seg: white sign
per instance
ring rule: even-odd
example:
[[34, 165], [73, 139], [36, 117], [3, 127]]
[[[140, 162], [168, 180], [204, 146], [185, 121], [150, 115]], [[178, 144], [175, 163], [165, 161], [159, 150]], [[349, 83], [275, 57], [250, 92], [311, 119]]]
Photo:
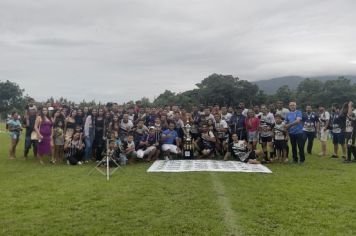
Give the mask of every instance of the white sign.
[[204, 171], [227, 172], [246, 172], [250, 173], [254, 172], [263, 173], [273, 173], [270, 169], [260, 164], [249, 164], [236, 161], [228, 161], [206, 160], [171, 160], [167, 161], [161, 160], [156, 160], [146, 172], [187, 172]]

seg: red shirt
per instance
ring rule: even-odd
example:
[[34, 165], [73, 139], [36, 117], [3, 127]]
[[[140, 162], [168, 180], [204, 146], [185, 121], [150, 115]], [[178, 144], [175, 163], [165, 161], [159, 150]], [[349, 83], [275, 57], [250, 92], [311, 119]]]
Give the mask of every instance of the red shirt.
[[245, 125], [247, 132], [253, 132], [258, 130], [260, 124], [260, 120], [256, 117], [251, 117], [253, 118], [246, 118], [245, 121]]

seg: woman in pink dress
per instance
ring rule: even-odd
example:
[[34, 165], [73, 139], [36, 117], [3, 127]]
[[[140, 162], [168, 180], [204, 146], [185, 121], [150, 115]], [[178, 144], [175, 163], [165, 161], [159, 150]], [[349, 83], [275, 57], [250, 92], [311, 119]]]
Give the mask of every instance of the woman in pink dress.
[[52, 137], [52, 126], [53, 124], [48, 112], [48, 109], [44, 106], [41, 111], [39, 116], [37, 117], [35, 125], [35, 131], [37, 132], [39, 140], [38, 143], [37, 150], [39, 159], [41, 164], [43, 164], [43, 156], [51, 156], [52, 146], [52, 141], [51, 143]]

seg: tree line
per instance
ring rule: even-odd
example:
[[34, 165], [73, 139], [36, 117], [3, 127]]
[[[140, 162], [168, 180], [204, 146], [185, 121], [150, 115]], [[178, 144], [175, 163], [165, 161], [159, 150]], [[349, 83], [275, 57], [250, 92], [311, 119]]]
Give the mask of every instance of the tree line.
[[[195, 105], [212, 106], [216, 104], [223, 106], [237, 106], [238, 102], [243, 102], [248, 106], [274, 103], [278, 100], [282, 101], [286, 104], [292, 100], [297, 101], [299, 108], [309, 104], [315, 107], [322, 103], [327, 107], [333, 103], [337, 103], [341, 104], [347, 101], [356, 101], [356, 84], [352, 84], [350, 80], [345, 77], [340, 77], [335, 80], [330, 80], [323, 82], [318, 80], [307, 78], [300, 82], [296, 90], [292, 90], [286, 85], [282, 86], [273, 94], [267, 94], [256, 85], [246, 80], [242, 80], [231, 75], [223, 75], [214, 73], [195, 85], [197, 88], [180, 93], [175, 93], [169, 90], [166, 90], [158, 96], [151, 102], [148, 98], [143, 98], [139, 101], [129, 101], [123, 104], [126, 107], [135, 105], [136, 103], [140, 103], [142, 107], [160, 107], [170, 105], [177, 105], [189, 109]], [[19, 112], [23, 112], [30, 97], [29, 95], [24, 95], [25, 90], [16, 83], [8, 81], [0, 81], [0, 109], [1, 117], [3, 118], [14, 110]], [[101, 105], [100, 102], [83, 100], [79, 104], [62, 97], [56, 100], [52, 97], [42, 102], [48, 104], [60, 103], [70, 106], [91, 107]]]

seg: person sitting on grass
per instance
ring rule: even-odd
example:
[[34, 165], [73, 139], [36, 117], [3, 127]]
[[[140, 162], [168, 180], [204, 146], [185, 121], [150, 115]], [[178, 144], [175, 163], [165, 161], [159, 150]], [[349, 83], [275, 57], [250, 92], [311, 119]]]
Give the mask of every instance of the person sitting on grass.
[[231, 156], [238, 161], [251, 164], [260, 164], [260, 162], [256, 159], [260, 156], [264, 156], [262, 155], [262, 151], [258, 150], [252, 150], [248, 149], [248, 143], [244, 140], [238, 140], [238, 137], [236, 133], [233, 133], [231, 137], [232, 137], [232, 142], [229, 144], [228, 151], [225, 155], [224, 160], [227, 161]]
[[120, 146], [119, 144], [120, 154], [120, 158], [121, 164], [126, 164], [127, 161], [129, 164], [133, 163], [135, 158], [136, 158], [137, 154], [135, 150], [135, 144], [134, 139], [132, 134], [129, 134], [126, 141], [121, 141]]
[[13, 112], [11, 116], [11, 118], [7, 123], [11, 141], [9, 152], [9, 159], [15, 159], [16, 149], [18, 142], [19, 142], [20, 134], [22, 130], [21, 123], [17, 112]]
[[202, 132], [200, 136], [196, 141], [195, 144], [196, 148], [199, 152], [201, 154], [200, 158], [212, 158], [215, 152], [215, 148], [216, 138], [213, 133], [214, 132], [210, 131], [207, 124], [203, 124], [202, 127]]
[[147, 157], [146, 161], [150, 162], [153, 158], [155, 161], [158, 157], [160, 152], [159, 147], [159, 140], [155, 129], [152, 125], [149, 129], [149, 130], [148, 134], [144, 134], [139, 144], [139, 148], [137, 151], [137, 157], [142, 159], [145, 157]]
[[72, 137], [68, 140], [66, 142], [64, 147], [65, 155], [67, 159], [67, 164], [70, 165], [81, 165], [85, 153], [84, 152], [84, 148], [85, 146], [82, 140], [81, 133], [75, 132]]
[[169, 129], [166, 130], [162, 132], [161, 141], [162, 139], [162, 150], [164, 153], [164, 158], [165, 160], [169, 160], [172, 153], [175, 154], [180, 154], [181, 152], [180, 147], [179, 149], [180, 144], [180, 140], [178, 136], [178, 134], [175, 129], [175, 125], [172, 121], [169, 125]]

